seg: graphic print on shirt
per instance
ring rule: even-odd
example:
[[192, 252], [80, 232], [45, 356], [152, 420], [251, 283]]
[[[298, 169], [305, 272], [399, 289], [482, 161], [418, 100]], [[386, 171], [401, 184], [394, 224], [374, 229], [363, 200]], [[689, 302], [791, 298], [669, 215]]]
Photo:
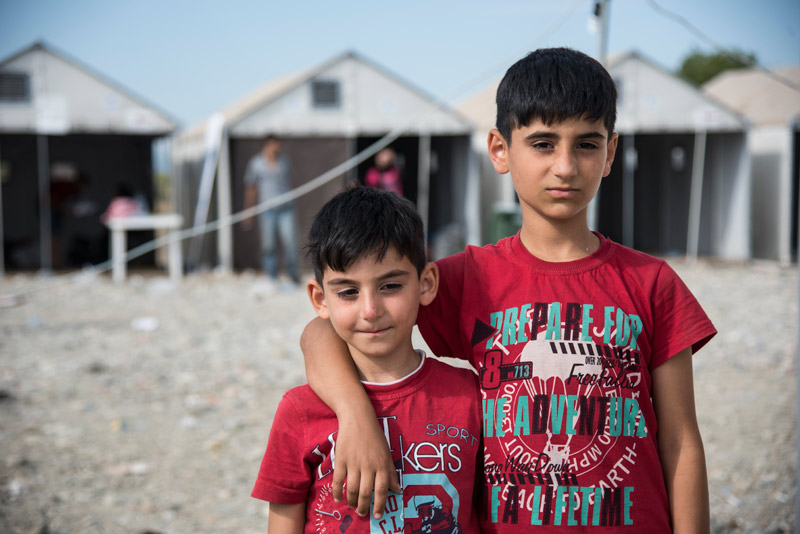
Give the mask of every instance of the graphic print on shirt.
[[[403, 494], [398, 494], [390, 491], [386, 503], [385, 513], [380, 519], [370, 518], [370, 532], [384, 534], [396, 533], [411, 534], [461, 534], [462, 530], [456, 519], [460, 504], [458, 493], [444, 474], [416, 474], [403, 476]], [[312, 512], [316, 533], [348, 532], [357, 517], [354, 510], [343, 503], [333, 502], [332, 483], [322, 487], [313, 505]]]
[[[594, 526], [632, 525], [631, 510], [635, 503], [634, 481], [626, 476], [637, 460], [637, 442], [649, 435], [639, 404], [642, 365], [639, 340], [644, 334], [639, 316], [611, 307], [595, 308], [592, 304], [539, 302], [492, 312], [488, 321], [476, 319], [472, 337], [473, 348], [484, 353], [479, 368], [483, 397], [484, 437], [487, 445], [485, 507], [489, 522], [539, 525]], [[502, 451], [502, 457], [492, 457], [490, 451]]]
[[[402, 489], [401, 495], [390, 491], [386, 504], [386, 513], [379, 519], [369, 516], [369, 533], [374, 534], [444, 533], [460, 534], [462, 530], [457, 519], [462, 506], [468, 515], [471, 501], [462, 504], [460, 494], [451, 480], [457, 480], [462, 470], [472, 479], [476, 451], [481, 439], [467, 429], [436, 423], [423, 425], [426, 440], [411, 440], [397, 429], [397, 416], [378, 417], [392, 453]], [[317, 494], [309, 503], [309, 512], [318, 533], [330, 533], [363, 532], [363, 522], [345, 502], [335, 503], [332, 497], [332, 476], [335, 463], [335, 444], [337, 432], [333, 432], [324, 443], [318, 444], [311, 453], [321, 460], [315, 471]]]

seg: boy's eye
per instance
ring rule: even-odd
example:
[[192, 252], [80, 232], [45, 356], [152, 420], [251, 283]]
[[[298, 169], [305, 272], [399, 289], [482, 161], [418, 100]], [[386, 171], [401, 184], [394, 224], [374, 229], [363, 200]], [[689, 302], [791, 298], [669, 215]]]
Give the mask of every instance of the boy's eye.
[[393, 282], [389, 283], [387, 283], [383, 285], [382, 289], [388, 292], [392, 292], [400, 290], [403, 286], [401, 283]]
[[357, 289], [349, 288], [348, 289], [344, 289], [339, 291], [336, 293], [339, 298], [345, 299], [349, 299], [357, 297], [358, 293]]
[[534, 143], [533, 143], [532, 147], [541, 150], [552, 149], [554, 145], [550, 142], [546, 141], [538, 141]]
[[588, 142], [581, 142], [578, 146], [579, 149], [585, 149], [590, 150], [597, 149], [598, 145], [594, 143]]

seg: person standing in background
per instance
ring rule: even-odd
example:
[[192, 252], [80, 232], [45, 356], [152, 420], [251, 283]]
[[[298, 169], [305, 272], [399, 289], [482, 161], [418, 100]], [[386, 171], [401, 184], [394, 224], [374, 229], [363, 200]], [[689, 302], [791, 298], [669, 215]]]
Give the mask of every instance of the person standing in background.
[[403, 197], [403, 186], [401, 173], [399, 168], [396, 163], [396, 152], [391, 148], [384, 148], [377, 153], [375, 157], [375, 163], [373, 167], [369, 168], [365, 176], [365, 185], [395, 193]]
[[[299, 269], [297, 255], [296, 222], [294, 202], [288, 202], [259, 213], [259, 221], [261, 240], [261, 255], [262, 267], [273, 282], [278, 283], [278, 239], [283, 252], [284, 265], [293, 284], [299, 284]], [[292, 171], [289, 160], [281, 150], [281, 140], [273, 135], [267, 135], [264, 140], [261, 151], [252, 157], [248, 163], [244, 179], [246, 187], [244, 205], [246, 209], [287, 192], [291, 189]], [[252, 219], [247, 219], [243, 225], [246, 230], [252, 226]]]

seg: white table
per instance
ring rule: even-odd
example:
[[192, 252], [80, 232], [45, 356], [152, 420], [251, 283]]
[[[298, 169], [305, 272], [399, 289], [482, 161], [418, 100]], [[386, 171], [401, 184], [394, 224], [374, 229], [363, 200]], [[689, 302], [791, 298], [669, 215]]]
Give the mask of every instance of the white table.
[[[106, 224], [111, 231], [112, 265], [112, 278], [115, 283], [121, 283], [125, 281], [127, 264], [125, 260], [125, 255], [127, 251], [127, 232], [133, 230], [150, 230], [165, 229], [174, 231], [180, 228], [183, 223], [183, 217], [178, 214], [158, 214], [156, 215], [146, 215], [109, 218]], [[183, 272], [182, 248], [180, 240], [171, 240], [168, 245], [168, 266], [170, 279], [176, 283], [181, 280]]]

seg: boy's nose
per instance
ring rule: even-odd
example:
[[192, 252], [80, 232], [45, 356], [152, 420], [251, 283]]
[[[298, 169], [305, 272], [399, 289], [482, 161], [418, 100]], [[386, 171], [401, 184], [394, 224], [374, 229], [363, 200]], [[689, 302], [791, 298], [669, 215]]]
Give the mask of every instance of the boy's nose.
[[381, 316], [380, 299], [375, 295], [367, 293], [363, 296], [361, 311], [363, 318], [367, 320], [373, 320]]
[[555, 161], [553, 167], [553, 173], [560, 178], [568, 178], [574, 175], [576, 171], [576, 164], [574, 155], [572, 151], [567, 149], [563, 149], [558, 151], [555, 156]]

